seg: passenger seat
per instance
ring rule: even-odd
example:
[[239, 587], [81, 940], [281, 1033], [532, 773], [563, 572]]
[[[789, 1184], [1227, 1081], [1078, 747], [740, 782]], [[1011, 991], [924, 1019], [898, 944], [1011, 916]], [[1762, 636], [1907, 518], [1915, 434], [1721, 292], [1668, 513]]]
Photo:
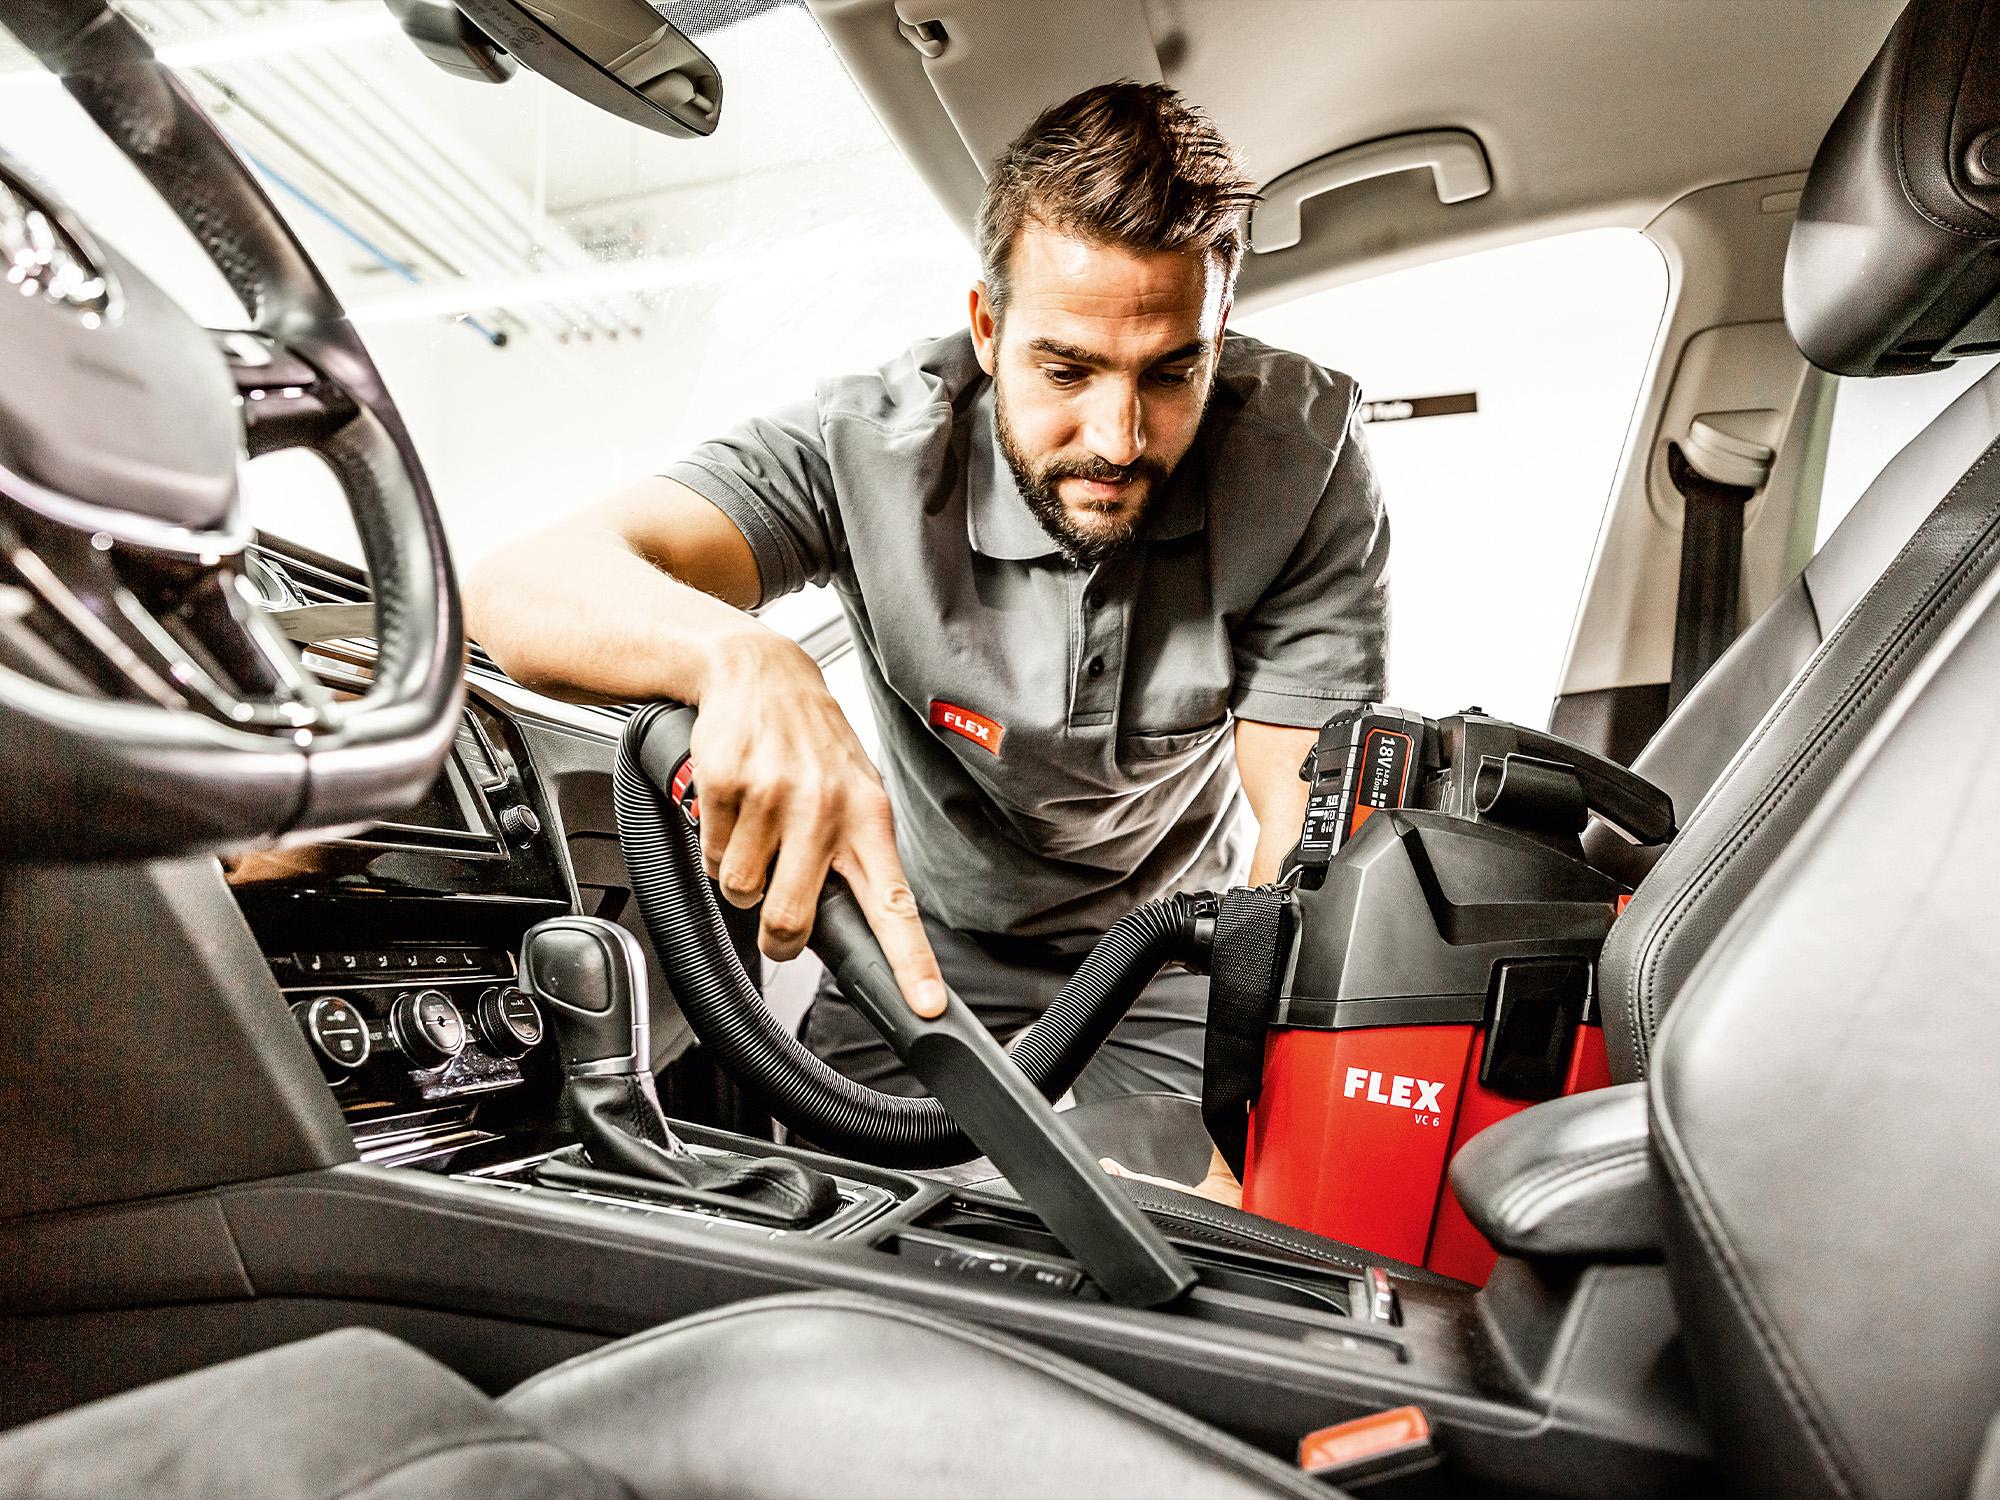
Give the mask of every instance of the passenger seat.
[[[1789, 843], [1920, 659], [2000, 561], [2000, 375], [1989, 374], [1927, 428], [1887, 468], [1802, 576], [1717, 664], [1635, 763], [1674, 795], [1684, 826], [1640, 884], [1603, 948], [1598, 980], [1614, 1081], [1645, 1077], [1655, 1028], [1718, 932]], [[1786, 323], [1805, 356], [1822, 369], [1845, 376], [1888, 377], [1919, 373], [2000, 347], [2000, 56], [2000, 17], [1986, 0], [1913, 0], [1827, 133], [1803, 189], [1783, 276]]]
[[631, 1336], [541, 1373], [494, 1402], [427, 1355], [381, 1332], [353, 1327], [239, 1358], [74, 1409], [0, 1435], [0, 1500], [212, 1500], [229, 1495], [301, 1500], [817, 1500], [827, 1497], [1042, 1497], [1340, 1500], [1334, 1488], [1117, 1381], [1034, 1346], [920, 1309], [844, 1292], [813, 1292], [738, 1302]]

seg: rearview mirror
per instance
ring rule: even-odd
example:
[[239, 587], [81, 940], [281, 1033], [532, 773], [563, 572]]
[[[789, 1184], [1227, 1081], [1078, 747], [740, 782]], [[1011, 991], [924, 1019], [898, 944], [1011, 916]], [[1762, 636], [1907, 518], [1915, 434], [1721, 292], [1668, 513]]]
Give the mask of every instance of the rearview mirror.
[[715, 131], [723, 99], [719, 72], [706, 54], [644, 0], [456, 0], [457, 6], [491, 42], [530, 69], [582, 99], [629, 122], [675, 137], [706, 137]]

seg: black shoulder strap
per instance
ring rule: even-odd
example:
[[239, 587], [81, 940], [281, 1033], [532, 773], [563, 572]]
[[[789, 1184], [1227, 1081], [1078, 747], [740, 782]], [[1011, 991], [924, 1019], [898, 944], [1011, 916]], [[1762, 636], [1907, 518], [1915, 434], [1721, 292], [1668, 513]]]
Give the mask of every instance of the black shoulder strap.
[[1247, 1110], [1260, 1091], [1267, 1030], [1291, 944], [1293, 904], [1290, 887], [1271, 885], [1230, 890], [1224, 897], [1216, 919], [1205, 1045], [1202, 1104], [1204, 1122], [1218, 1149], [1240, 1180], [1243, 1172], [1247, 1135]]
[[1709, 480], [1695, 471], [1677, 443], [1669, 445], [1667, 456], [1668, 476], [1684, 503], [1684, 511], [1669, 710], [1677, 706], [1733, 641], [1737, 633], [1745, 508], [1756, 489]]

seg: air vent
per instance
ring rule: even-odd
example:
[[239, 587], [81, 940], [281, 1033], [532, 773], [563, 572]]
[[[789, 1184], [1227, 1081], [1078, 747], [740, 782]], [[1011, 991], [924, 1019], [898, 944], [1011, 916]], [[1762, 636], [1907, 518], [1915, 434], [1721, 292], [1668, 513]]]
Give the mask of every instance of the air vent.
[[244, 571], [265, 607], [274, 610], [293, 608], [307, 602], [293, 586], [286, 571], [266, 554], [252, 548], [245, 556]]
[[[265, 571], [276, 576], [296, 596], [291, 602], [295, 604], [362, 603], [369, 601], [371, 594], [362, 579], [292, 557], [278, 555], [263, 547], [253, 547], [250, 554]], [[489, 654], [476, 643], [468, 643], [470, 664], [476, 669], [498, 677], [507, 676]], [[364, 637], [340, 642], [352, 651], [373, 655], [374, 641]]]
[[489, 792], [505, 786], [507, 778], [499, 768], [493, 751], [475, 718], [469, 712], [462, 722], [456, 736], [456, 742], [459, 758], [482, 788]]

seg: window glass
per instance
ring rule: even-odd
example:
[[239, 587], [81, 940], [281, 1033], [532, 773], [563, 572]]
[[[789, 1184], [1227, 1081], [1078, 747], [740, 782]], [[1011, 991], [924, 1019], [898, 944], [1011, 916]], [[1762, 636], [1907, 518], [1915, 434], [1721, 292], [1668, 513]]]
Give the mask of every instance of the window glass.
[[[809, 394], [827, 372], [868, 367], [960, 320], [974, 257], [887, 138], [800, 0], [679, 0], [661, 5], [715, 60], [726, 85], [721, 129], [707, 140], [676, 140], [618, 121], [524, 70], [500, 87], [449, 76], [420, 55], [378, 0], [122, 0], [122, 5], [255, 168], [358, 324], [422, 452], [459, 565], [665, 463], [745, 416]], [[114, 243], [209, 323], [240, 324], [243, 316], [189, 237], [46, 74], [13, 47], [0, 54], [0, 135]], [[258, 525], [337, 556], [358, 556], [351, 526], [302, 468], [259, 464], [247, 492]], [[818, 590], [774, 608], [772, 623], [800, 635], [838, 612]]]
[[1237, 320], [1242, 330], [1357, 377], [1365, 402], [1474, 393], [1477, 412], [1370, 422], [1366, 436], [1382, 485], [1392, 530], [1390, 695], [1397, 704], [1436, 715], [1475, 703], [1492, 713], [1529, 724], [1546, 722], [1595, 539], [1658, 329], [1667, 290], [1665, 264], [1653, 244], [1635, 231], [1596, 230], [1491, 251], [1342, 286]]
[[1956, 398], [2000, 362], [1992, 356], [1964, 360], [1933, 373], [1880, 379], [1843, 378], [1837, 382], [1818, 512], [1814, 550], [1823, 545], [1855, 503], [1894, 456]]

